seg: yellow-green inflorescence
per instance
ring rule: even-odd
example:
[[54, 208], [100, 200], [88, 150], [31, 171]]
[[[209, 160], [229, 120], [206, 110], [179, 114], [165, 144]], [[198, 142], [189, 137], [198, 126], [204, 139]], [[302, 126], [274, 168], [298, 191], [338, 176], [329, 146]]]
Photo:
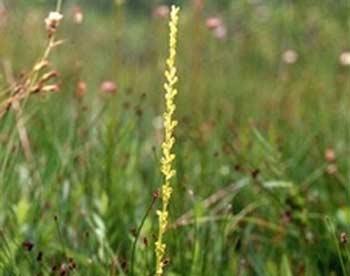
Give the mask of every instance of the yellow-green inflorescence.
[[159, 229], [158, 238], [155, 244], [156, 262], [156, 275], [159, 276], [163, 274], [164, 260], [166, 245], [163, 240], [163, 237], [167, 227], [169, 214], [168, 213], [168, 207], [172, 192], [171, 180], [175, 175], [176, 172], [173, 168], [172, 164], [175, 158], [175, 154], [171, 152], [175, 142], [174, 134], [174, 130], [178, 122], [172, 118], [176, 107], [174, 100], [177, 93], [175, 86], [178, 80], [177, 71], [175, 64], [178, 26], [178, 19], [179, 7], [172, 6], [170, 16], [169, 29], [170, 27], [169, 44], [169, 56], [166, 62], [167, 67], [165, 73], [166, 81], [164, 85], [165, 93], [165, 111], [163, 115], [164, 133], [164, 140], [161, 147], [162, 148], [161, 171], [164, 177], [164, 182], [161, 189], [162, 208], [157, 213], [159, 220]]

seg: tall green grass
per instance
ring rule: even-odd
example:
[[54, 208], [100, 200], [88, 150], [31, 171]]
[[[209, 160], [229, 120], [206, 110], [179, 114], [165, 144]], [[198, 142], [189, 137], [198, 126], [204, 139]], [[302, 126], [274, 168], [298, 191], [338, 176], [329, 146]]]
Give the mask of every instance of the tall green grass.
[[[167, 236], [167, 275], [343, 275], [349, 271], [348, 245], [342, 237], [349, 232], [350, 215], [349, 202], [349, 129], [350, 123], [349, 68], [339, 63], [339, 56], [349, 49], [349, 18], [347, 1], [272, 1], [262, 2], [237, 0], [222, 11], [209, 4], [197, 12], [190, 4], [183, 6], [178, 61], [180, 82], [177, 109], [179, 123], [176, 134], [176, 183], [170, 208], [170, 230]], [[135, 232], [142, 221], [162, 180], [159, 169], [161, 134], [160, 118], [163, 110], [162, 75], [167, 49], [167, 20], [134, 14], [125, 9], [114, 8], [107, 15], [83, 5], [84, 24], [75, 25], [70, 16], [70, 1], [64, 7], [64, 21], [58, 34], [66, 40], [51, 58], [59, 70], [61, 91], [54, 95], [30, 98], [23, 107], [23, 117], [31, 146], [34, 161], [29, 163], [23, 152], [16, 126], [16, 114], [10, 111], [0, 123], [0, 270], [3, 275], [49, 275], [53, 269], [59, 270], [76, 264], [73, 275], [130, 275]], [[11, 7], [7, 24], [0, 29], [0, 59], [10, 62], [17, 80], [23, 71], [28, 72], [45, 46], [46, 37], [43, 22], [48, 10], [19, 5]], [[154, 244], [158, 228], [156, 206], [152, 205], [138, 238], [133, 266], [135, 275], [154, 275]], [[228, 29], [227, 39], [217, 40], [205, 26], [205, 18], [220, 15]], [[108, 94], [100, 92], [100, 85], [105, 79], [117, 83], [117, 94]], [[284, 63], [282, 57], [287, 48], [298, 52], [298, 60], [293, 64]], [[87, 94], [79, 98], [75, 92], [78, 81], [87, 82]], [[335, 161], [330, 162], [324, 157], [327, 149], [335, 151]], [[7, 87], [5, 76], [1, 73], [0, 86]]]

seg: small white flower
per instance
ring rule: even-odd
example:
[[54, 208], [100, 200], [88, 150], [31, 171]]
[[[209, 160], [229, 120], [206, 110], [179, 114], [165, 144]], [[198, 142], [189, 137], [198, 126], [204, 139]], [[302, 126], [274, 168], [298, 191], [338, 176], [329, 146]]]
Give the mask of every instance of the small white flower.
[[346, 66], [350, 66], [350, 52], [346, 51], [342, 53], [341, 54], [339, 57], [339, 61], [341, 65]]
[[45, 18], [45, 23], [46, 27], [49, 32], [55, 32], [60, 22], [63, 18], [63, 15], [60, 13], [56, 11], [54, 12], [50, 12], [47, 18]]

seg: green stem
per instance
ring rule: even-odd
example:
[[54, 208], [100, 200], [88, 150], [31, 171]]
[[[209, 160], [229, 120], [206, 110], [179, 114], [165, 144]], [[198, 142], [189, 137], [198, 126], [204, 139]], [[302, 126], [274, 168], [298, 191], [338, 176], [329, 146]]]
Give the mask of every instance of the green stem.
[[327, 227], [330, 232], [335, 243], [338, 256], [343, 274], [344, 275], [348, 275], [347, 272], [343, 258], [342, 253], [340, 248], [338, 239], [336, 233], [335, 227], [333, 222], [330, 217], [326, 217], [325, 220]]
[[134, 274], [134, 264], [136, 260], [136, 249], [137, 243], [141, 233], [141, 231], [148, 216], [149, 216], [150, 212], [152, 209], [157, 198], [156, 196], [153, 196], [153, 198], [150, 205], [149, 206], [143, 217], [139, 226], [136, 232], [135, 239], [133, 243], [132, 249], [131, 262], [131, 271], [130, 275], [133, 276]]
[[57, 3], [56, 10], [57, 12], [61, 12], [62, 4], [63, 0], [58, 0]]
[[65, 241], [63, 237], [63, 233], [62, 233], [58, 219], [58, 217], [56, 214], [54, 218], [56, 226], [58, 235], [62, 248], [63, 254], [64, 254], [64, 258], [67, 258], [67, 253], [65, 243]]

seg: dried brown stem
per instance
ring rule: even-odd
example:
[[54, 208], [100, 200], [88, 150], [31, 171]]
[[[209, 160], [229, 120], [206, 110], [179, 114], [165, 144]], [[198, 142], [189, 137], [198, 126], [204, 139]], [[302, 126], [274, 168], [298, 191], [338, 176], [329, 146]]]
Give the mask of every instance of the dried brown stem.
[[[24, 123], [24, 119], [22, 115], [23, 114], [22, 109], [18, 100], [17, 101], [15, 96], [14, 99], [11, 104], [11, 106], [14, 110], [16, 114], [17, 127], [20, 139], [24, 154], [27, 160], [27, 161], [31, 162], [33, 160], [29, 137]], [[4, 65], [4, 70], [6, 79], [10, 87], [15, 87], [16, 82], [13, 73], [11, 63], [7, 62], [4, 62], [3, 67]]]

